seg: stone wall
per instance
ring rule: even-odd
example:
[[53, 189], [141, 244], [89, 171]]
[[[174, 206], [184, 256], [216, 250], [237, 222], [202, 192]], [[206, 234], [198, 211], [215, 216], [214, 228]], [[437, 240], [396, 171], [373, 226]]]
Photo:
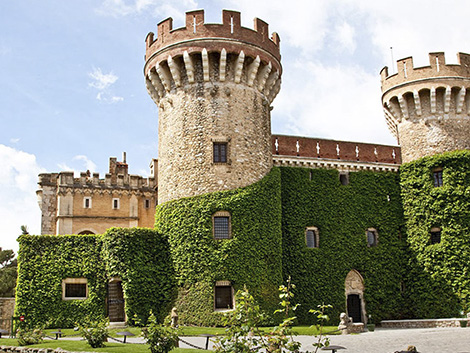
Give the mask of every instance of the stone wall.
[[[37, 193], [42, 214], [41, 225], [41, 234], [78, 234], [82, 232], [99, 234], [104, 233], [109, 227], [153, 227], [154, 221], [154, 213], [157, 200], [156, 181], [154, 176], [146, 178], [136, 175], [129, 175], [127, 163], [119, 162], [114, 158], [110, 158], [109, 171], [101, 180], [98, 173], [82, 172], [79, 178], [75, 178], [73, 172], [47, 173], [39, 175], [39, 189]], [[90, 198], [89, 207], [85, 207], [84, 198]], [[118, 207], [114, 207], [114, 199], [118, 199]], [[157, 167], [153, 160], [153, 172]]]
[[426, 328], [449, 327], [461, 327], [460, 324], [461, 321], [469, 321], [469, 319], [455, 318], [450, 318], [448, 319], [426, 319], [404, 320], [385, 320], [381, 321], [381, 327], [384, 328]]
[[398, 73], [389, 76], [387, 67], [382, 70], [382, 101], [386, 119], [390, 129], [397, 138], [401, 146], [403, 162], [409, 162], [425, 156], [456, 150], [470, 149], [470, 55], [458, 53], [459, 65], [446, 65], [444, 53], [429, 53], [430, 65], [424, 67], [414, 68], [412, 58], [406, 58], [398, 61]]
[[[148, 92], [159, 108], [159, 168], [158, 185], [159, 203], [175, 199], [247, 186], [263, 178], [270, 170], [273, 164], [271, 149], [270, 105], [280, 89], [282, 68], [280, 62], [279, 37], [275, 34], [269, 39], [267, 24], [259, 19], [255, 20], [254, 30], [241, 27], [239, 12], [223, 10], [223, 24], [205, 24], [203, 10], [186, 13], [186, 27], [173, 30], [171, 17], [159, 23], [157, 40], [151, 32], [147, 38], [146, 62], [144, 70]], [[227, 162], [221, 163], [213, 160], [213, 143], [223, 143], [227, 145]]]
[[14, 314], [15, 302], [15, 298], [0, 298], [0, 329], [4, 329], [8, 330], [12, 327], [10, 327], [10, 322], [7, 320], [10, 320]]

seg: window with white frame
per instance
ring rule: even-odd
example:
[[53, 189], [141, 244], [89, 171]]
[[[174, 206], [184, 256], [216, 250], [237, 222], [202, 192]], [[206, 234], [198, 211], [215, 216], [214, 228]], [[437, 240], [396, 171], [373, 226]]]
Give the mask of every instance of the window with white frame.
[[86, 278], [66, 278], [62, 280], [62, 300], [83, 300], [88, 298], [88, 287]]
[[83, 208], [91, 208], [92, 206], [92, 201], [91, 197], [84, 197], [83, 200]]
[[120, 207], [120, 199], [118, 198], [113, 198], [112, 203], [112, 208], [115, 209], [119, 209]]

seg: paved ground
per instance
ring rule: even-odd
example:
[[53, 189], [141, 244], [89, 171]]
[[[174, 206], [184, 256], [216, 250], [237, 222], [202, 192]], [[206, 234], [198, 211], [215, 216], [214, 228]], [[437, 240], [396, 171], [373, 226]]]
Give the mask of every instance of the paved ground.
[[[470, 328], [434, 328], [430, 329], [377, 329], [373, 332], [368, 332], [352, 335], [344, 335], [330, 336], [331, 341], [330, 345], [337, 345], [345, 347], [345, 350], [339, 350], [338, 353], [393, 353], [397, 351], [405, 350], [410, 345], [414, 345], [420, 353], [470, 353]], [[297, 336], [294, 338], [302, 343], [302, 350], [312, 352], [314, 349], [312, 345], [315, 338], [312, 336]], [[206, 337], [181, 337], [186, 341], [193, 345], [204, 348], [206, 343]], [[127, 342], [144, 342], [142, 337], [128, 337]], [[180, 342], [180, 348], [195, 348], [191, 346]], [[82, 339], [78, 337], [61, 338], [64, 339]], [[214, 345], [209, 341], [209, 350]]]
[[[422, 353], [470, 353], [470, 328], [435, 328], [431, 329], [377, 329], [373, 332], [368, 332], [356, 335], [330, 336], [332, 345], [338, 345], [346, 347], [345, 351], [340, 349], [337, 353], [392, 353], [396, 351], [405, 350], [410, 345], [414, 345]], [[301, 342], [303, 351], [307, 350], [312, 352], [313, 348], [312, 344], [314, 337], [310, 336], [296, 336], [296, 339]], [[204, 347], [206, 338], [202, 337], [184, 337], [185, 340], [195, 345]], [[185, 348], [191, 348], [181, 343], [180, 347]], [[210, 343], [209, 348], [213, 347]]]

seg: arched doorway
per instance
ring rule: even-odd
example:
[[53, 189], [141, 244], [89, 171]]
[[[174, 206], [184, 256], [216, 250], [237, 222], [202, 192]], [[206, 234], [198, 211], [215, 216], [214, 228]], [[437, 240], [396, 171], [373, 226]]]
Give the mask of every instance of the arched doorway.
[[355, 270], [351, 270], [346, 277], [345, 284], [346, 307], [347, 315], [352, 318], [355, 323], [363, 322], [365, 325], [367, 322], [367, 320], [363, 295], [364, 289], [364, 282], [363, 278], [359, 272]]

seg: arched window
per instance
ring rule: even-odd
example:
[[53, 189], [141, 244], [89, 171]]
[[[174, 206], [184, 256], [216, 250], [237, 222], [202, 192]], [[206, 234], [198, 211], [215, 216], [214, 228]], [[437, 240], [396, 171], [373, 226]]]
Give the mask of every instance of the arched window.
[[95, 233], [89, 230], [84, 230], [78, 233], [80, 235], [95, 234]]
[[374, 247], [378, 245], [378, 233], [376, 229], [374, 228], [369, 228], [366, 230], [366, 234], [367, 246], [370, 247]]
[[306, 246], [309, 248], [318, 248], [319, 246], [319, 231], [317, 227], [307, 227], [305, 231], [305, 236]]

